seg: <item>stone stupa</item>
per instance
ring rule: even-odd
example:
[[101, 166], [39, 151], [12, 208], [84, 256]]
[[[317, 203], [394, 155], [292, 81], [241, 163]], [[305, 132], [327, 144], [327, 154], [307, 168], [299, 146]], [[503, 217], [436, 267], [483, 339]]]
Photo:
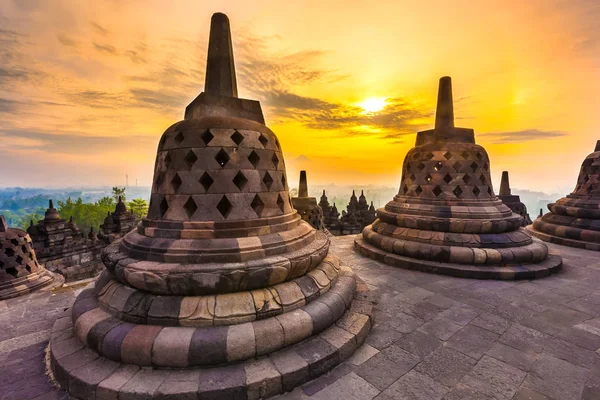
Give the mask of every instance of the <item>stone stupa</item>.
[[513, 195], [511, 190], [508, 171], [503, 171], [502, 173], [500, 189], [499, 193], [498, 198], [515, 213], [521, 215], [523, 218], [521, 225], [524, 227], [531, 224], [532, 222], [527, 210], [527, 208], [524, 203], [522, 203], [519, 195]]
[[5, 300], [32, 292], [45, 287], [61, 285], [64, 281], [61, 277], [47, 271], [37, 260], [30, 236], [23, 230], [15, 228], [9, 228], [3, 215], [0, 215], [0, 300]]
[[321, 231], [325, 231], [324, 222], [323, 211], [319, 205], [318, 205], [315, 197], [309, 197], [308, 193], [308, 189], [306, 171], [302, 170], [300, 174], [298, 193], [298, 197], [292, 197], [292, 206], [299, 214], [303, 220], [307, 222], [314, 228]]
[[539, 216], [528, 229], [530, 233], [543, 240], [549, 242], [584, 249], [600, 251], [600, 139], [596, 144], [594, 152], [588, 155], [582, 164], [576, 186], [572, 193], [548, 205], [549, 212], [542, 216], [542, 209]]
[[369, 302], [353, 300], [357, 281], [353, 272], [328, 253], [329, 237], [305, 223], [291, 205], [282, 152], [276, 135], [266, 127], [259, 102], [238, 98], [228, 16], [218, 13], [211, 20], [205, 89], [186, 109], [185, 119], [169, 127], [159, 141], [149, 212], [136, 229], [107, 247], [102, 256], [107, 269], [93, 287], [82, 292], [76, 299], [70, 316], [57, 320], [50, 344], [50, 364], [56, 381], [75, 398], [164, 399], [260, 399], [279, 394], [327, 372], [353, 353], [364, 339], [371, 326]]
[[405, 268], [469, 278], [490, 279], [529, 279], [543, 277], [559, 270], [562, 264], [560, 256], [548, 255], [548, 249], [542, 242], [535, 240], [521, 227], [522, 217], [512, 212], [494, 193], [491, 182], [489, 158], [484, 148], [476, 144], [473, 129], [454, 127], [454, 120], [451, 79], [443, 76], [440, 80], [435, 124], [435, 128], [417, 133], [416, 144], [405, 156], [399, 193], [383, 208], [377, 210], [378, 219], [363, 230], [362, 235], [355, 240], [355, 248], [361, 253], [382, 262]]

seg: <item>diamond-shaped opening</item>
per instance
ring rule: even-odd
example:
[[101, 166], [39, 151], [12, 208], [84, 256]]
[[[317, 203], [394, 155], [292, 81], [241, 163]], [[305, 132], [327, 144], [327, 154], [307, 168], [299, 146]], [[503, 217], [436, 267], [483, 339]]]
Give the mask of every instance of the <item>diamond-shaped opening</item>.
[[476, 186], [475, 186], [472, 191], [475, 196], [478, 197], [480, 193], [480, 189]]
[[31, 267], [29, 265], [25, 265], [27, 266], [25, 267], [28, 272], [31, 273]]
[[19, 241], [16, 239], [11, 239], [10, 241], [12, 245], [17, 246], [19, 245]]
[[198, 208], [198, 207], [192, 197], [190, 196], [184, 205], [184, 209], [189, 220], [190, 217], [191, 218]]
[[165, 215], [168, 209], [169, 205], [165, 197], [163, 199], [160, 204], [159, 208], [161, 216], [162, 218]]
[[418, 170], [421, 171], [425, 168], [425, 166], [422, 162], [418, 164], [417, 167]]
[[592, 192], [593, 190], [593, 186], [591, 185], [587, 187], [586, 191], [588, 194]]
[[443, 180], [447, 183], [445, 184], [449, 184], [452, 181], [453, 177], [448, 173], [443, 177]]
[[184, 134], [183, 136], [182, 132], [177, 132], [179, 133], [175, 136], [174, 141], [178, 144], [180, 144], [184, 139]]
[[0, 261], [0, 269], [3, 269], [5, 264], [3, 263], [5, 262]]
[[253, 150], [248, 157], [249, 162], [256, 168], [259, 162], [260, 162], [260, 158], [258, 154]]
[[177, 172], [171, 181], [171, 184], [175, 192], [177, 192], [180, 187], [182, 183], [182, 181]]
[[220, 166], [223, 167], [227, 164], [230, 159], [229, 154], [228, 156], [227, 152], [222, 149], [220, 149], [220, 150], [215, 157], [215, 159]]
[[28, 250], [26, 246], [24, 245], [22, 245], [21, 248], [21, 250], [23, 254], [27, 254]]
[[189, 169], [191, 169], [197, 160], [198, 158], [194, 152], [194, 151], [190, 149], [187, 153], [185, 157], [184, 156], [184, 161], [185, 161]]
[[489, 167], [488, 163], [484, 163], [484, 170], [486, 170], [487, 171]]
[[265, 136], [261, 133], [259, 136], [258, 140], [259, 140], [263, 147], [266, 147], [268, 140], [266, 136]]
[[428, 160], [430, 160], [434, 158], [434, 154], [431, 152], [430, 152], [424, 157]]
[[162, 184], [163, 178], [163, 173], [159, 172], [158, 172], [156, 177], [155, 184], [157, 188]]
[[452, 152], [451, 154], [448, 150], [444, 155], [444, 157], [448, 160], [450, 160], [452, 157]]
[[460, 197], [463, 192], [461, 188], [458, 185], [453, 191], [453, 192], [456, 197]]
[[11, 268], [6, 268], [5, 271], [8, 274], [14, 277], [15, 278], [17, 277], [18, 273], [17, 269], [14, 267], [9, 267]]
[[279, 159], [276, 154], [273, 154], [273, 158], [272, 156], [271, 160], [273, 163], [276, 169], [277, 167], [278, 169], [279, 163]]
[[271, 176], [267, 170], [263, 178], [263, 182], [268, 189], [270, 190], [273, 182], [273, 180]]
[[440, 195], [443, 191], [442, 190], [439, 186], [436, 186], [433, 190], [433, 192], [436, 197]]
[[208, 129], [202, 133], [201, 138], [205, 145], [208, 145], [210, 142], [214, 137], [214, 136]]
[[470, 166], [473, 172], [475, 172], [478, 168], [478, 164], [475, 162], [473, 162]]
[[432, 179], [432, 176], [429, 174], [427, 174], [425, 178], [428, 183], [430, 183]]
[[415, 190], [415, 192], [418, 196], [419, 195], [423, 192], [423, 190], [419, 184]]
[[584, 178], [584, 182], [587, 183], [590, 179], [589, 175], [585, 175]]
[[14, 256], [15, 252], [14, 254], [14, 249], [12, 248], [6, 248], [4, 252], [6, 256], [10, 257]]
[[217, 209], [224, 218], [227, 218], [231, 210], [232, 206], [230, 202], [226, 196], [223, 196], [222, 198], [217, 205]]
[[480, 161], [483, 157], [483, 155], [479, 152], [477, 152], [476, 156]]
[[256, 194], [251, 203], [252, 208], [259, 217], [262, 216], [262, 212], [264, 208], [264, 203], [258, 194]]
[[457, 162], [453, 165], [453, 169], [457, 172], [459, 172], [461, 167], [461, 164], [458, 162]]
[[169, 152], [167, 152], [167, 154], [164, 159], [164, 164], [167, 169], [170, 167], [171, 163], [172, 162], [171, 157]]
[[199, 182], [203, 187], [206, 190], [204, 191], [208, 191], [211, 186], [214, 182], [213, 178], [206, 172], [204, 172], [204, 173], [199, 180]]
[[286, 179], [285, 174], [282, 174], [281, 183], [282, 181], [282, 186], [285, 190], [286, 186]]
[[435, 163], [434, 168], [436, 171], [440, 171], [442, 169], [443, 165], [443, 163], [438, 161], [439, 162]]
[[487, 182], [486, 177], [482, 174], [481, 176], [480, 174], [480, 179], [478, 179], [482, 182], [481, 183], [485, 185]]
[[491, 195], [492, 197], [493, 193], [492, 188], [490, 187], [489, 186], [487, 191], [490, 197]]
[[284, 201], [280, 194], [279, 194], [276, 203], [277, 205], [283, 214], [284, 211]]
[[18, 255], [15, 260], [18, 264], [21, 264], [23, 262], [23, 258], [19, 255]]
[[410, 178], [413, 183], [416, 179], [416, 177], [414, 173], [412, 174], [411, 174], [409, 178]]
[[469, 152], [465, 151], [464, 150], [461, 154], [462, 158], [466, 160], [466, 158], [467, 160], [469, 156]]
[[408, 191], [408, 187], [409, 186], [405, 185], [403, 187], [403, 194], [406, 194]]
[[466, 183], [464, 184], [469, 184], [469, 183], [471, 179], [471, 177], [467, 174], [465, 174], [462, 179]]
[[230, 137], [235, 144], [239, 146], [242, 142], [244, 140], [244, 136], [236, 130], [235, 130], [231, 137]]
[[242, 191], [248, 181], [244, 174], [240, 171], [239, 171], [233, 179], [233, 182], [240, 191]]

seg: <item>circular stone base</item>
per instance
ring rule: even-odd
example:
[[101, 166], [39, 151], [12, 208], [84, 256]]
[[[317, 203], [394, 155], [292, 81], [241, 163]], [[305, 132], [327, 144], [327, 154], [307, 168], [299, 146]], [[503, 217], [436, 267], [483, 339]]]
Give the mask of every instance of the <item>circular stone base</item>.
[[600, 251], [600, 244], [588, 242], [556, 236], [541, 232], [533, 229], [533, 225], [528, 225], [525, 229], [532, 235], [546, 242], [556, 244], [577, 248], [589, 250]]
[[83, 345], [75, 336], [72, 320], [69, 312], [54, 324], [49, 347], [50, 353], [49, 361], [54, 380], [75, 399], [114, 398], [133, 400], [174, 398], [179, 399], [262, 399], [286, 392], [329, 371], [346, 359], [362, 344], [372, 325], [372, 303], [354, 298], [349, 310], [333, 325], [321, 333], [296, 344], [262, 357], [212, 368], [156, 369], [125, 364], [106, 359]]
[[0, 300], [6, 300], [27, 294], [41, 289], [48, 290], [64, 285], [65, 280], [63, 276], [57, 273], [53, 273], [46, 270], [44, 274], [35, 276], [34, 279], [26, 279], [26, 277], [16, 282], [14, 286], [1, 290], [0, 291]]
[[562, 266], [562, 260], [560, 256], [548, 255], [545, 260], [534, 264], [521, 264], [500, 266], [484, 265], [468, 265], [448, 263], [443, 263], [418, 259], [398, 255], [384, 251], [366, 242], [361, 235], [354, 240], [354, 247], [359, 253], [375, 260], [381, 262], [397, 267], [425, 272], [433, 273], [465, 278], [482, 279], [514, 280], [519, 279], [534, 279], [544, 277], [559, 271]]

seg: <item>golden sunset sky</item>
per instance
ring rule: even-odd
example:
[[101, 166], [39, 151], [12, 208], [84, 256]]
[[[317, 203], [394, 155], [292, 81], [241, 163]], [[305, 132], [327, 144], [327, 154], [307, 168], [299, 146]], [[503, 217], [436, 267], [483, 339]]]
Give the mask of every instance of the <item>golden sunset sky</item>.
[[415, 132], [432, 126], [439, 77], [449, 74], [453, 78], [456, 126], [475, 128], [477, 142], [488, 150], [496, 189], [502, 170], [509, 170], [513, 188], [562, 192], [574, 188], [580, 164], [600, 137], [600, 3], [596, 0], [367, 1], [347, 0], [292, 1], [270, 0], [189, 0], [157, 1], [0, 0], [0, 186], [85, 186], [125, 184], [125, 174], [141, 185], [150, 185], [157, 143], [164, 129], [183, 118], [184, 107], [203, 90], [209, 24], [212, 12], [226, 12], [231, 22], [240, 97], [261, 100], [268, 126], [277, 134], [284, 149], [290, 182], [296, 182], [299, 169], [308, 169], [310, 183], [398, 186], [404, 154], [414, 145]]

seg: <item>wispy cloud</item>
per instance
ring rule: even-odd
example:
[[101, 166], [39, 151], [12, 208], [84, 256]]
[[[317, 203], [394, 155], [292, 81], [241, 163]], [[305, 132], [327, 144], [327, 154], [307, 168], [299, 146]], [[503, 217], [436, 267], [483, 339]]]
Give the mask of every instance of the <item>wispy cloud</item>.
[[110, 33], [107, 29], [95, 22], [91, 22], [91, 25], [92, 27], [97, 33], [102, 35], [105, 36], [109, 35]]
[[477, 135], [483, 137], [495, 144], [514, 143], [528, 142], [529, 141], [543, 139], [550, 139], [569, 135], [564, 131], [532, 129], [526, 129], [526, 130], [507, 132], [489, 132]]
[[99, 44], [95, 42], [94, 41], [93, 45], [96, 50], [103, 53], [112, 55], [116, 55], [117, 51], [115, 47], [111, 45], [105, 44]]

